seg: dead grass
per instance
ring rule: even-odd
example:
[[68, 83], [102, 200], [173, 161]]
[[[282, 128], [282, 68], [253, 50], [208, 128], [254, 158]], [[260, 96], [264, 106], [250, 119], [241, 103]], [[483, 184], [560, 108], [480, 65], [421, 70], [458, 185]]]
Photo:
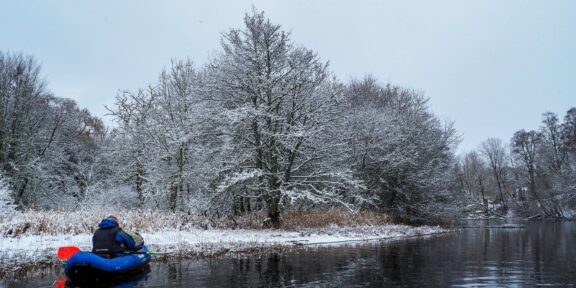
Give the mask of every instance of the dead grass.
[[340, 210], [328, 209], [330, 210], [306, 212], [291, 212], [285, 213], [281, 223], [281, 229], [290, 230], [297, 230], [307, 228], [319, 228], [332, 226], [349, 227], [356, 227], [364, 225], [377, 225], [390, 224], [391, 222], [387, 215], [370, 211], [352, 212]]
[[122, 227], [130, 230], [142, 232], [153, 232], [161, 230], [186, 230], [192, 228], [207, 227], [207, 221], [205, 218], [185, 213], [173, 213], [149, 210], [122, 210], [90, 209], [88, 210], [67, 211], [63, 210], [28, 210], [20, 212], [15, 212], [8, 215], [4, 215], [0, 217], [0, 236], [9, 237], [17, 237], [23, 235], [49, 235], [68, 234], [75, 235], [85, 233], [93, 233], [101, 219], [105, 218], [110, 215], [114, 215], [120, 218]]
[[[129, 230], [141, 232], [153, 232], [169, 230], [177, 230], [184, 231], [192, 229], [262, 229], [266, 214], [261, 211], [238, 217], [225, 216], [219, 217], [209, 217], [204, 215], [176, 212], [176, 213], [154, 210], [109, 210], [101, 208], [94, 209], [71, 211], [59, 210], [28, 210], [0, 216], [0, 236], [7, 237], [18, 237], [22, 235], [52, 235], [67, 234], [74, 235], [86, 233], [93, 233], [102, 219], [110, 215], [114, 215], [120, 218], [122, 227]], [[282, 216], [281, 229], [292, 230], [327, 227], [335, 225], [342, 227], [352, 227], [364, 225], [378, 225], [391, 223], [390, 219], [385, 215], [369, 211], [354, 213], [341, 210], [328, 209], [320, 211], [300, 212], [285, 212]]]

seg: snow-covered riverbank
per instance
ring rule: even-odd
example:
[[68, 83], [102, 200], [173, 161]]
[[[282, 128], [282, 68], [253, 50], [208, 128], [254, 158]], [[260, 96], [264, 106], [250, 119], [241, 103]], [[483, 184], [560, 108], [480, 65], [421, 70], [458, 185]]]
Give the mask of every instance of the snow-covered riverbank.
[[[238, 253], [243, 253], [270, 248], [295, 247], [303, 245], [315, 245], [332, 243], [345, 243], [351, 241], [357, 241], [392, 238], [397, 239], [449, 232], [444, 228], [427, 226], [415, 227], [400, 225], [365, 225], [356, 227], [343, 227], [333, 226], [325, 228], [305, 229], [298, 231], [271, 230], [213, 229], [191, 229], [183, 231], [169, 230], [151, 233], [142, 233], [146, 243], [152, 251], [171, 252], [168, 257], [207, 257]], [[91, 250], [91, 234], [82, 233], [75, 235], [22, 235], [14, 237], [0, 236], [0, 274], [15, 272], [32, 266], [64, 263], [55, 256], [59, 246], [77, 246], [84, 250]]]

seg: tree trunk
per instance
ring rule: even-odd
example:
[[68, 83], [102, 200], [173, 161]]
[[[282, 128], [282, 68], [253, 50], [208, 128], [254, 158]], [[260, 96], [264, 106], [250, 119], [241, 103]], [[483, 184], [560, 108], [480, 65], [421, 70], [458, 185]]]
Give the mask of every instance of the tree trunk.
[[279, 228], [280, 226], [280, 214], [279, 203], [280, 197], [279, 192], [271, 192], [267, 197], [267, 206], [268, 218], [270, 219], [271, 223], [274, 228]]
[[279, 185], [278, 181], [275, 176], [271, 176], [269, 180], [269, 186], [270, 192], [266, 196], [268, 218], [270, 218], [271, 223], [274, 228], [280, 228], [280, 196]]
[[145, 173], [144, 164], [139, 160], [144, 158], [144, 156], [141, 150], [140, 150], [136, 153], [138, 153], [136, 165], [136, 173], [135, 178], [136, 176], [135, 182], [137, 195], [139, 202], [140, 206], [144, 206], [144, 199], [143, 190], [144, 178], [143, 178]]
[[179, 191], [179, 186], [177, 181], [174, 181], [171, 186], [170, 189], [169, 203], [169, 207], [170, 211], [175, 212], [177, 207], [177, 202]]

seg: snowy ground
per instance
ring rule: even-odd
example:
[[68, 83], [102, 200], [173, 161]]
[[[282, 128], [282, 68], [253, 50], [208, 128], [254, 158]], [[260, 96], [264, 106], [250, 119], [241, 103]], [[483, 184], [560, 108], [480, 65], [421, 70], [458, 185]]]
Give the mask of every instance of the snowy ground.
[[[449, 232], [445, 228], [424, 226], [416, 227], [401, 225], [367, 225], [356, 227], [343, 227], [333, 226], [328, 228], [314, 229], [304, 229], [298, 232], [278, 230], [257, 230], [191, 229], [184, 231], [173, 230], [151, 233], [141, 233], [151, 251], [166, 252], [171, 252], [168, 257], [185, 257], [192, 256], [207, 257], [232, 253], [243, 253], [267, 248], [280, 247], [297, 247], [303, 245], [318, 245], [391, 238], [403, 238]], [[91, 250], [91, 234], [84, 233], [75, 235], [22, 235], [14, 237], [0, 236], [0, 275], [43, 264], [57, 264], [65, 262], [57, 259], [56, 254], [58, 247], [65, 246], [77, 246], [84, 250]]]

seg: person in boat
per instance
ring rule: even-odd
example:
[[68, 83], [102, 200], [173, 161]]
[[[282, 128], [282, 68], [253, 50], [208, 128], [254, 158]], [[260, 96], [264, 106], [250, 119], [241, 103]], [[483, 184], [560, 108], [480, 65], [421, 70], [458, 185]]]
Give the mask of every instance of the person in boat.
[[128, 252], [139, 250], [143, 246], [144, 242], [141, 236], [137, 233], [133, 233], [123, 230], [120, 226], [120, 222], [118, 218], [114, 216], [108, 216], [99, 223], [99, 227], [95, 232], [92, 239], [93, 246], [92, 253], [94, 253], [105, 258], [112, 258], [120, 256]]

